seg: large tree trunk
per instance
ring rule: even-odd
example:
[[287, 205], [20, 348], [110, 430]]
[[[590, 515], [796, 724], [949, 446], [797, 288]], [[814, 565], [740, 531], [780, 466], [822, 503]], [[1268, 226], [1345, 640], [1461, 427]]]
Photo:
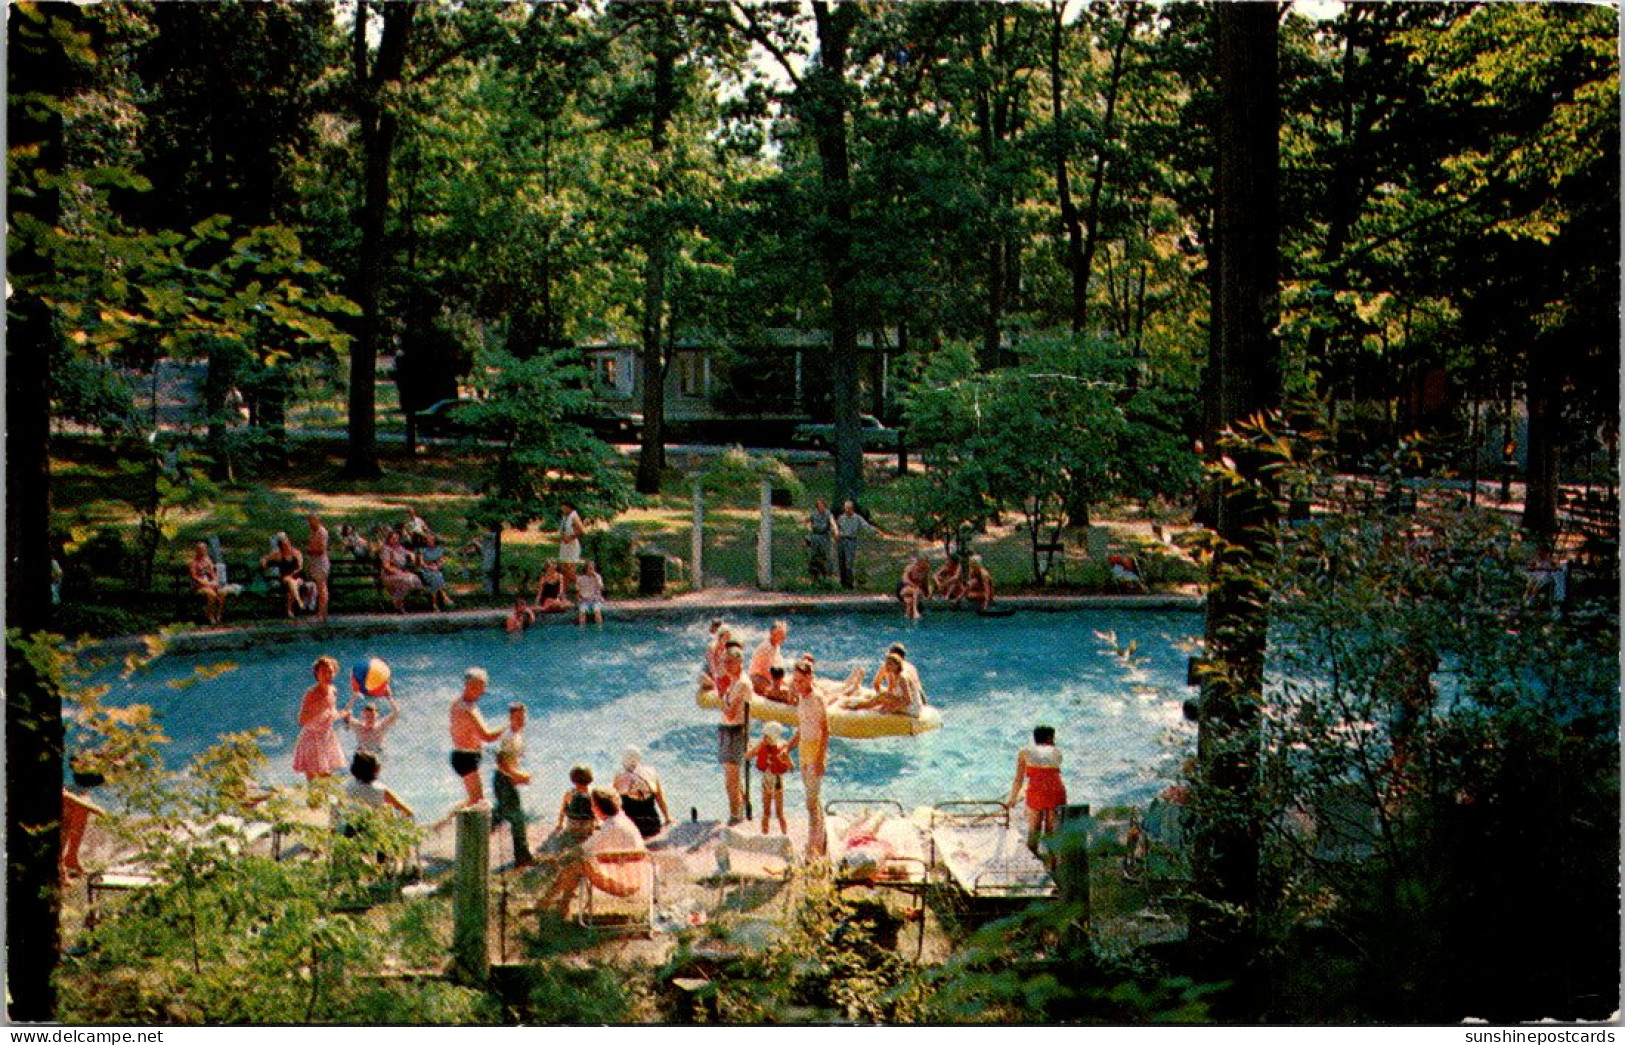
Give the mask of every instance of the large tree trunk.
[[344, 472], [350, 478], [372, 478], [380, 474], [376, 444], [376, 367], [383, 330], [380, 298], [387, 256], [386, 227], [390, 202], [390, 172], [399, 123], [391, 103], [382, 98], [388, 85], [400, 81], [415, 5], [401, 0], [385, 0], [380, 5], [383, 10], [383, 29], [375, 62], [369, 72], [369, 50], [366, 35], [369, 3], [359, 0], [352, 44], [357, 110], [363, 154], [363, 199], [360, 217], [361, 240], [353, 280], [353, 295], [362, 312], [351, 351], [347, 459]]
[[847, 107], [847, 51], [857, 7], [848, 3], [832, 9], [829, 3], [817, 0], [813, 4], [819, 44], [819, 65], [807, 76], [807, 113], [811, 121], [820, 161], [826, 226], [819, 236], [826, 288], [830, 297], [831, 367], [835, 437], [836, 499], [859, 499], [863, 489], [857, 346], [857, 319], [853, 297], [856, 272], [852, 243], [852, 216], [849, 149], [846, 123]]
[[[642, 402], [643, 423], [636, 488], [642, 494], [659, 494], [664, 463], [664, 399], [667, 370], [665, 309], [667, 277], [671, 251], [671, 233], [668, 216], [662, 211], [652, 229], [646, 249], [641, 352], [643, 377]], [[656, 170], [656, 206], [664, 206], [667, 180], [668, 127], [676, 105], [674, 78], [677, 51], [664, 18], [656, 45], [650, 144]]]
[[[982, 164], [989, 177], [988, 187], [992, 210], [997, 214], [1010, 203], [1010, 192], [1000, 176], [1002, 146], [1011, 132], [1013, 107], [1004, 84], [993, 82], [1004, 56], [1006, 43], [1004, 13], [995, 6], [990, 8], [992, 39], [980, 61], [988, 71], [988, 81], [977, 92], [975, 113]], [[1018, 248], [1001, 226], [989, 229], [984, 268], [986, 303], [983, 319], [982, 347], [978, 360], [984, 368], [999, 367], [1008, 363], [1003, 336], [1003, 318], [1011, 306], [1012, 275], [1017, 263]]]
[[[1241, 982], [1240, 1003], [1249, 1009], [1246, 968], [1259, 893], [1257, 800], [1258, 711], [1262, 691], [1268, 606], [1249, 569], [1270, 553], [1268, 526], [1273, 520], [1273, 501], [1262, 461], [1242, 453], [1236, 461], [1248, 482], [1239, 489], [1227, 488], [1216, 500], [1218, 534], [1230, 549], [1217, 559], [1206, 620], [1207, 658], [1216, 667], [1205, 682], [1200, 706], [1199, 781], [1194, 859], [1198, 890], [1216, 905], [1195, 926], [1198, 943], [1209, 958]], [[1208, 420], [1215, 430], [1279, 404], [1281, 381], [1278, 349], [1273, 336], [1278, 310], [1278, 96], [1275, 5], [1222, 3], [1216, 7], [1220, 99], [1215, 246], [1216, 281], [1212, 308], [1215, 337], [1205, 387]], [[1240, 912], [1239, 918], [1210, 912], [1226, 909]]]
[[1558, 397], [1561, 381], [1558, 367], [1553, 365], [1547, 353], [1532, 351], [1527, 354], [1525, 378], [1528, 423], [1525, 479], [1526, 487], [1522, 527], [1542, 541], [1549, 541], [1556, 535], [1559, 473], [1559, 427], [1561, 407]]
[[[62, 807], [63, 728], [59, 693], [8, 638], [7, 649], [6, 714], [7, 891], [8, 1013], [14, 1022], [55, 1020], [56, 996], [52, 977], [58, 960], [60, 901], [57, 885]], [[50, 559], [48, 493], [49, 367], [53, 321], [40, 299], [31, 297], [10, 310], [7, 337], [7, 551], [6, 596], [7, 629], [29, 637], [47, 628], [50, 609]]]
[[1094, 256], [1098, 248], [1101, 205], [1103, 190], [1110, 159], [1110, 147], [1115, 135], [1116, 108], [1125, 66], [1124, 56], [1136, 15], [1131, 7], [1125, 5], [1121, 11], [1122, 23], [1111, 54], [1099, 133], [1096, 137], [1094, 163], [1086, 211], [1080, 215], [1071, 197], [1067, 160], [1070, 141], [1070, 125], [1063, 93], [1062, 48], [1063, 30], [1061, 5], [1056, 5], [1053, 15], [1050, 58], [1051, 98], [1055, 116], [1057, 145], [1056, 174], [1062, 226], [1066, 241], [1066, 262], [1071, 278], [1071, 329], [1075, 335], [1087, 330], [1089, 310], [1089, 292]]
[[[6, 361], [7, 492], [5, 600], [8, 630], [27, 638], [50, 627], [49, 454], [50, 359], [55, 345], [53, 318], [34, 285], [49, 275], [50, 261], [17, 232], [16, 217], [26, 214], [46, 228], [55, 227], [61, 212], [60, 193], [48, 185], [33, 185], [32, 173], [58, 173], [62, 163], [62, 120], [56, 108], [29, 104], [26, 94], [65, 99], [75, 91], [80, 78], [76, 61], [65, 54], [58, 29], [87, 32], [84, 7], [50, 3], [37, 6], [37, 16], [14, 6], [7, 24], [8, 121], [12, 146], [37, 143], [37, 154], [14, 165], [8, 183], [9, 226]], [[60, 897], [57, 884], [62, 808], [63, 731], [59, 693], [8, 640], [6, 676], [6, 747], [7, 1013], [11, 1021], [38, 1022], [57, 1018], [54, 979], [60, 948]]]

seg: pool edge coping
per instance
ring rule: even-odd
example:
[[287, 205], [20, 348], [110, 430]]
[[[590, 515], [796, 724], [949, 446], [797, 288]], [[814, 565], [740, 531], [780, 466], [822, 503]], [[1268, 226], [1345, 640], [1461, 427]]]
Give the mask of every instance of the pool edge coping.
[[[447, 634], [502, 626], [509, 609], [478, 609], [440, 613], [348, 615], [319, 624], [307, 619], [214, 628], [187, 628], [165, 632], [165, 652], [175, 654], [224, 651], [268, 644], [335, 639], [384, 634]], [[769, 593], [749, 593], [700, 600], [691, 595], [660, 599], [621, 600], [613, 604], [605, 620], [716, 616], [742, 612], [754, 614], [822, 614], [827, 613], [896, 614], [896, 597], [880, 595], [842, 596], [823, 595], [770, 597]], [[1148, 595], [1014, 596], [997, 600], [1004, 608], [1037, 612], [1060, 612], [1094, 609], [1146, 611], [1201, 609], [1205, 599], [1185, 592]], [[121, 654], [146, 647], [146, 636], [130, 635], [95, 641], [86, 649], [105, 654]], [[538, 618], [538, 627], [574, 625], [574, 615], [569, 612]], [[936, 610], [958, 616], [968, 611]]]

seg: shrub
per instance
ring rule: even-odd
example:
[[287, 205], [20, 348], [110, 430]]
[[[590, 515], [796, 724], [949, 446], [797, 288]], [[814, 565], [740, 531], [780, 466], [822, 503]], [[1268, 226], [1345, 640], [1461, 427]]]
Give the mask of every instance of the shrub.
[[60, 633], [72, 637], [88, 636], [95, 639], [137, 634], [152, 630], [162, 623], [155, 615], [141, 610], [132, 610], [116, 606], [70, 602], [54, 608], [52, 616], [52, 627]]
[[100, 578], [114, 578], [123, 576], [131, 565], [131, 552], [118, 528], [103, 526], [68, 555], [64, 568], [89, 580]]
[[583, 540], [583, 557], [595, 561], [604, 581], [606, 592], [628, 592], [635, 586], [637, 565], [632, 531], [624, 525], [614, 525], [589, 532]]

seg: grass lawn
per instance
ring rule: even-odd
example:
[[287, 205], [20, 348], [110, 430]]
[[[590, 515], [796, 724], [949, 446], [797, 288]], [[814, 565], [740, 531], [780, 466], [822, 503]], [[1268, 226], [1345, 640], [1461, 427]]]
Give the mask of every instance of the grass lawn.
[[[399, 443], [380, 446], [383, 476], [371, 481], [343, 479], [341, 442], [301, 440], [292, 443], [286, 466], [262, 482], [242, 475], [207, 492], [199, 503], [167, 513], [154, 567], [154, 592], [177, 593], [177, 600], [144, 598], [128, 589], [130, 571], [85, 551], [114, 530], [128, 547], [134, 543], [141, 477], [118, 463], [107, 446], [94, 440], [58, 438], [52, 463], [53, 525], [65, 541], [66, 603], [119, 605], [163, 619], [192, 612], [180, 579], [193, 542], [218, 534], [229, 564], [251, 564], [269, 549], [271, 537], [280, 531], [303, 544], [306, 512], [317, 511], [333, 534], [346, 522], [367, 533], [379, 524], [400, 522], [409, 504], [423, 515], [453, 555], [447, 575], [461, 605], [505, 605], [516, 586], [533, 580], [558, 548], [550, 526], [503, 533], [503, 597], [483, 596], [472, 574], [478, 564], [457, 558], [472, 532], [466, 518], [477, 497], [470, 485], [484, 465], [475, 452], [459, 445], [437, 444], [408, 459]], [[917, 466], [909, 478], [898, 479], [892, 458], [873, 457], [866, 468], [867, 510], [888, 535], [865, 534], [860, 543], [858, 587], [865, 592], [890, 593], [909, 556], [922, 549], [940, 563], [944, 549], [908, 534], [909, 486], [929, 479]], [[1082, 531], [1064, 533], [1065, 550], [1043, 589], [1033, 584], [1029, 542], [1019, 514], [974, 540], [1000, 591], [1110, 592], [1107, 568], [1088, 556]], [[708, 494], [705, 509], [704, 571], [707, 587], [756, 587], [757, 491]], [[606, 523], [629, 533], [634, 552], [660, 552], [683, 563], [668, 575], [670, 590], [687, 589], [693, 507], [687, 473], [670, 470], [660, 495]], [[802, 485], [791, 508], [773, 511], [774, 588], [792, 593], [815, 590], [806, 570], [805, 519], [815, 496], [833, 497], [833, 469], [828, 459], [793, 466]], [[1171, 590], [1196, 580], [1196, 567], [1183, 553], [1152, 535], [1151, 521], [1133, 505], [1098, 508], [1095, 523], [1108, 534], [1109, 549], [1133, 551], [1155, 589]], [[380, 609], [377, 598], [369, 592], [335, 593], [335, 613]], [[271, 599], [237, 598], [228, 613], [235, 620], [276, 613]], [[629, 594], [636, 577], [622, 575], [619, 595]], [[1168, 523], [1165, 536], [1189, 528], [1187, 523]], [[607, 520], [587, 519], [590, 528], [603, 528]]]

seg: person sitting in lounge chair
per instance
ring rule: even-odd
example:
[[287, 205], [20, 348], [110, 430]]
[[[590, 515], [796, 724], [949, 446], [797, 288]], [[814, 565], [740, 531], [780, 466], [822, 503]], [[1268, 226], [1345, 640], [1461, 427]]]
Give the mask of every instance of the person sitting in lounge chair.
[[591, 793], [594, 810], [602, 818], [598, 830], [581, 845], [579, 857], [566, 865], [541, 902], [542, 908], [555, 907], [562, 915], [568, 912], [569, 900], [584, 877], [595, 888], [616, 897], [632, 896], [648, 884], [652, 866], [643, 838], [637, 827], [622, 811], [619, 797], [612, 791], [596, 788]]

